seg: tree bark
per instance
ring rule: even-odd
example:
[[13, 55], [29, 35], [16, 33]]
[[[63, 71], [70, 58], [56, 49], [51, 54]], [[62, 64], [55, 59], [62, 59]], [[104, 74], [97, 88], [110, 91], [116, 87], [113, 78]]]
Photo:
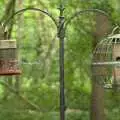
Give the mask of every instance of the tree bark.
[[[20, 14], [17, 18], [18, 24], [17, 35], [18, 47], [17, 52], [19, 55], [19, 45], [20, 43], [19, 42], [22, 38], [22, 33], [23, 35], [22, 31], [23, 32], [21, 28], [23, 25], [24, 18], [23, 13], [21, 16]], [[17, 94], [20, 94], [20, 87], [21, 83], [20, 76], [15, 76], [15, 89], [17, 90]], [[21, 0], [19, 0], [15, 3], [17, 4], [17, 8], [22, 9], [23, 7], [23, 1]], [[19, 56], [16, 57], [19, 59]]]
[[[92, 77], [92, 89], [91, 104], [91, 120], [105, 120], [104, 107], [104, 88], [97, 83], [96, 80], [96, 79], [98, 80], [101, 78], [97, 77], [99, 78]], [[96, 15], [95, 22], [96, 20], [96, 29], [94, 35], [93, 49], [94, 49], [96, 45], [100, 40], [103, 37], [107, 35], [110, 29], [110, 24], [107, 17], [102, 15], [98, 15], [100, 14]]]

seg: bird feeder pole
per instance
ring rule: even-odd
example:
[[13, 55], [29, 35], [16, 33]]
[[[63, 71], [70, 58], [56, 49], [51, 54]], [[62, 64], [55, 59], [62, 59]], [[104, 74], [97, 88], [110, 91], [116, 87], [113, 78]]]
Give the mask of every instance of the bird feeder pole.
[[60, 67], [59, 65], [60, 74], [59, 76], [60, 86], [60, 120], [65, 120], [65, 100], [64, 85], [64, 41], [65, 33], [64, 22], [65, 22], [63, 14], [64, 12], [64, 6], [61, 4], [59, 8], [60, 12], [59, 21], [58, 31], [59, 43], [59, 63]]

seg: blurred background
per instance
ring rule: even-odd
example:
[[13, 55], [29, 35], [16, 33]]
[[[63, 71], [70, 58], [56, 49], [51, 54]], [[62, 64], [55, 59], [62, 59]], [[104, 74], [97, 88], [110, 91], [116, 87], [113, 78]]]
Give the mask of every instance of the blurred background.
[[[19, 64], [22, 70], [22, 74], [20, 76], [0, 77], [0, 119], [3, 120], [59, 120], [59, 51], [59, 40], [57, 37], [57, 30], [53, 22], [50, 18], [38, 12], [32, 11], [28, 11], [23, 14], [16, 15], [16, 17], [8, 23], [9, 33], [9, 38], [17, 40], [18, 50]], [[120, 8], [120, 1], [118, 0], [64, 0], [63, 3], [65, 6], [65, 10], [64, 15], [67, 20], [75, 11], [84, 10], [90, 8], [95, 8], [103, 10], [109, 14], [110, 20], [102, 21], [102, 24], [98, 19], [103, 17], [96, 14], [90, 13], [85, 14], [75, 18], [68, 27], [66, 32], [65, 43], [65, 81], [66, 115], [66, 120], [90, 120], [90, 114], [93, 108], [91, 104], [98, 106], [102, 106], [99, 102], [95, 103], [91, 102], [93, 96], [94, 94], [94, 99], [102, 100], [104, 102], [104, 106], [100, 111], [104, 111], [104, 115], [106, 120], [120, 120], [120, 92], [112, 90], [105, 90], [100, 86], [94, 89], [94, 85], [91, 79], [91, 70], [90, 66], [93, 48], [93, 44], [96, 39], [97, 29], [97, 24], [101, 26], [101, 30], [107, 27], [108, 31], [101, 37], [97, 36], [101, 39], [103, 36], [107, 36], [111, 31], [114, 26], [120, 24], [120, 18], [119, 14]], [[58, 8], [60, 4], [59, 0], [20, 0], [0, 0], [0, 20], [3, 24], [14, 12], [18, 10], [29, 6], [39, 8], [43, 10], [49, 11], [58, 21], [59, 12]], [[100, 99], [99, 96], [103, 96]]]

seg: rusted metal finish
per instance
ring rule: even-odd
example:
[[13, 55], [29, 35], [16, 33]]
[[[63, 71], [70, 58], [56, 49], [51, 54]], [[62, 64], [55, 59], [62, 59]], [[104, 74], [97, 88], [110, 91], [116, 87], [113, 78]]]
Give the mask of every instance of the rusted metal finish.
[[5, 75], [3, 76], [8, 75], [19, 75], [21, 72], [18, 65], [17, 53], [17, 49], [16, 40], [0, 40], [0, 75]]
[[0, 60], [0, 75], [17, 75], [21, 74], [21, 70], [19, 69], [18, 62], [17, 60]]

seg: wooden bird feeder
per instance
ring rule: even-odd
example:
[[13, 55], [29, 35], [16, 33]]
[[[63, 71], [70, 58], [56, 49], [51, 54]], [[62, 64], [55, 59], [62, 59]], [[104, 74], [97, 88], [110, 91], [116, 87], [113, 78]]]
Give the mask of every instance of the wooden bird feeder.
[[18, 75], [22, 72], [21, 71], [19, 68], [17, 54], [17, 47], [16, 40], [0, 40], [0, 75]]

